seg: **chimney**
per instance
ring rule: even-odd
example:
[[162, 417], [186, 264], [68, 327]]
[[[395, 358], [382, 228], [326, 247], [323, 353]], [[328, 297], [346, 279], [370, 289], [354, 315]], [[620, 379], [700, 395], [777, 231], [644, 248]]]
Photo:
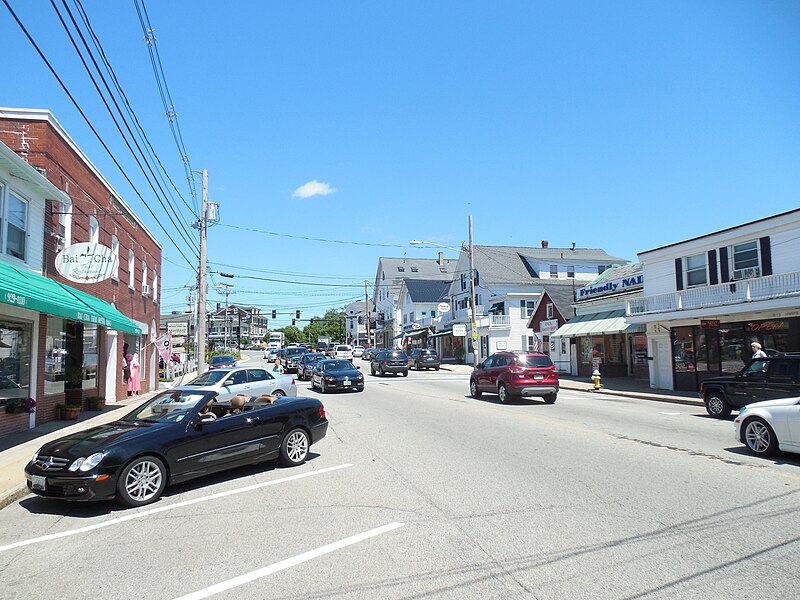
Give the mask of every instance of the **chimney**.
[[441, 251], [439, 252], [438, 253], [438, 263], [440, 266], [444, 266], [444, 253], [445, 252]]
[[548, 240], [542, 240], [541, 245], [542, 248], [547, 248], [549, 247], [549, 243]]
[[216, 310], [217, 312], [220, 311], [221, 307], [219, 302], [217, 302], [216, 305]]

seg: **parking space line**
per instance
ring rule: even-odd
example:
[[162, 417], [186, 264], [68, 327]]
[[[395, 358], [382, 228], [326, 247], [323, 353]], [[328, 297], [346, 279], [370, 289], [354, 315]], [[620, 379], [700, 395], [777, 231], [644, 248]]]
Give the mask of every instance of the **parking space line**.
[[297, 480], [334, 471], [353, 466], [352, 464], [344, 464], [336, 466], [307, 472], [253, 485], [217, 493], [211, 495], [162, 506], [128, 515], [80, 528], [47, 535], [0, 546], [0, 552], [34, 544], [88, 532], [174, 509], [234, 495], [270, 486]]
[[395, 522], [355, 535], [309, 551], [268, 566], [219, 583], [206, 588], [180, 597], [175, 600], [200, 600], [245, 584], [275, 573], [298, 565], [313, 559], [393, 530], [403, 526], [403, 523]]

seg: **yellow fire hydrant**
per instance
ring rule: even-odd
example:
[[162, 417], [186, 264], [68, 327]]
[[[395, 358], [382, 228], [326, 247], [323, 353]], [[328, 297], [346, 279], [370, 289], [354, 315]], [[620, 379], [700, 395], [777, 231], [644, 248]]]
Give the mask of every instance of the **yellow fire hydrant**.
[[598, 368], [593, 371], [592, 378], [593, 382], [594, 380], [594, 388], [592, 388], [596, 391], [601, 389], [601, 375]]

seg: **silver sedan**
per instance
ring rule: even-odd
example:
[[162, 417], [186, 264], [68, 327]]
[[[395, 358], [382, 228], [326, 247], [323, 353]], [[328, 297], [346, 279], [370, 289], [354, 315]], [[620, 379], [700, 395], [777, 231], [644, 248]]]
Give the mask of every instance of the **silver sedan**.
[[186, 384], [174, 388], [178, 390], [214, 390], [220, 395], [216, 399], [222, 403], [239, 394], [258, 396], [265, 394], [296, 397], [298, 392], [293, 376], [275, 374], [263, 368], [252, 368], [236, 367], [238, 368], [218, 369], [206, 372]]

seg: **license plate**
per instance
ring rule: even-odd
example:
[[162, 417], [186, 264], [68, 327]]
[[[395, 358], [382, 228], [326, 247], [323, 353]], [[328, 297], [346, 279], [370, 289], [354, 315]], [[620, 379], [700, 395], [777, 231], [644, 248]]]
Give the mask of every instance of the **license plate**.
[[544, 376], [542, 375], [534, 375], [534, 380], [543, 380], [544, 378]]
[[40, 490], [42, 491], [46, 490], [46, 477], [34, 475], [31, 476], [32, 485], [32, 489], [36, 490]]
[[343, 385], [345, 386], [349, 386], [351, 383], [352, 382], [348, 379], [344, 379], [343, 381]]

